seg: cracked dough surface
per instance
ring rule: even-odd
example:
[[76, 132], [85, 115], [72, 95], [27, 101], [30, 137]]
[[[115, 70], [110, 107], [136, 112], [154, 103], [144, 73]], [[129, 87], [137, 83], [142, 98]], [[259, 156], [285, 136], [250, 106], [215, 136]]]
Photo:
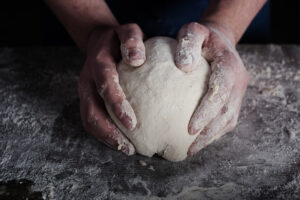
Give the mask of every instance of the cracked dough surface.
[[137, 152], [143, 155], [151, 157], [156, 153], [169, 161], [180, 161], [185, 159], [189, 147], [197, 136], [197, 134], [192, 136], [188, 134], [188, 124], [191, 116], [206, 90], [207, 81], [209, 74], [209, 66], [204, 58], [201, 59], [196, 70], [188, 74], [181, 71], [174, 65], [174, 58], [177, 41], [171, 38], [163, 37], [155, 37], [145, 41], [146, 53], [146, 60], [145, 64], [137, 68], [128, 66], [122, 60], [119, 64], [117, 68], [119, 75], [119, 82], [135, 112], [137, 119], [137, 128], [133, 131], [127, 130], [116, 118], [107, 105], [108, 111], [114, 121], [124, 134], [129, 138], [136, 148]]

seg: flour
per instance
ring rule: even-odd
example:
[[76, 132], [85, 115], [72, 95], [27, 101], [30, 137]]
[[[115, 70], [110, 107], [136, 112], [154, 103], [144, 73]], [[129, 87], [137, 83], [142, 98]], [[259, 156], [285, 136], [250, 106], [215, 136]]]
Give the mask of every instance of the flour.
[[[25, 178], [34, 181], [33, 191], [41, 191], [45, 199], [129, 199], [133, 200], [150, 199], [164, 200], [170, 198], [181, 200], [189, 195], [198, 195], [205, 200], [209, 200], [223, 196], [229, 199], [299, 199], [300, 195], [300, 119], [300, 83], [298, 78], [300, 74], [300, 47], [295, 45], [239, 45], [238, 50], [251, 77], [250, 83], [245, 96], [237, 128], [191, 157], [176, 163], [166, 161], [156, 156], [149, 158], [138, 155], [128, 157], [118, 151], [114, 151], [102, 144], [84, 130], [81, 124], [76, 80], [85, 59], [75, 47], [40, 47], [0, 48], [0, 149], [0, 181]], [[263, 88], [275, 88], [276, 93], [261, 93]], [[146, 168], [140, 165], [139, 160], [144, 160], [147, 164]], [[148, 169], [152, 165], [155, 171]], [[71, 189], [76, 185], [76, 190]]]
[[[134, 49], [135, 53], [140, 56], [139, 59], [133, 60], [130, 56], [130, 51], [124, 43], [121, 43], [120, 48], [121, 51], [124, 58], [125, 59], [131, 63], [131, 65], [135, 66], [139, 66], [143, 64], [145, 59], [145, 52], [141, 46], [137, 48]], [[133, 41], [137, 39], [135, 38], [129, 38], [129, 41]]]
[[175, 63], [177, 63], [182, 70], [186, 72], [190, 72], [194, 70], [198, 65], [201, 59], [203, 59], [201, 55], [202, 51], [202, 44], [205, 38], [202, 34], [196, 34], [190, 31], [191, 30], [186, 30], [187, 32], [181, 38], [179, 37], [175, 58]]

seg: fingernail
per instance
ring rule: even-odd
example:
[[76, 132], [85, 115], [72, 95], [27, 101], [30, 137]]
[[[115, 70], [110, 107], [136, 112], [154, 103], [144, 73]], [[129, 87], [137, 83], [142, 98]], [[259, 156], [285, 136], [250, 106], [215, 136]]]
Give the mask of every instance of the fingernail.
[[121, 151], [128, 156], [134, 155], [135, 154], [135, 150], [133, 145], [129, 143], [125, 145], [123, 145], [120, 149]]
[[131, 50], [128, 54], [128, 58], [130, 62], [131, 65], [135, 66], [139, 66], [143, 64], [145, 60], [145, 53], [144, 55], [143, 51], [139, 50]]
[[117, 142], [118, 142], [117, 150], [120, 150], [121, 151], [128, 156], [130, 156], [134, 154], [135, 153], [135, 149], [133, 145], [129, 142], [127, 138], [123, 137], [119, 138]]

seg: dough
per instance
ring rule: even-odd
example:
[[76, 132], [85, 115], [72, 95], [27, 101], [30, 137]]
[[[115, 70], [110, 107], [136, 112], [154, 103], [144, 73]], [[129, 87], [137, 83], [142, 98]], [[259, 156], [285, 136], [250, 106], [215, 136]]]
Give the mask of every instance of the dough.
[[116, 124], [135, 146], [137, 152], [143, 155], [151, 157], [156, 153], [169, 161], [180, 161], [186, 158], [189, 147], [197, 136], [197, 134], [192, 136], [188, 134], [188, 123], [196, 107], [199, 103], [204, 92], [206, 92], [207, 81], [209, 73], [209, 66], [205, 59], [201, 57], [199, 64], [196, 70], [190, 73], [184, 73], [177, 68], [174, 63], [174, 57], [177, 41], [171, 38], [163, 37], [156, 37], [150, 39], [145, 42], [146, 52], [146, 63], [140, 67], [136, 68], [127, 65], [121, 61], [117, 68], [119, 75], [119, 82], [126, 95], [126, 96], [135, 112], [137, 119], [137, 128], [133, 131], [127, 130], [117, 119], [107, 105], [107, 110]]

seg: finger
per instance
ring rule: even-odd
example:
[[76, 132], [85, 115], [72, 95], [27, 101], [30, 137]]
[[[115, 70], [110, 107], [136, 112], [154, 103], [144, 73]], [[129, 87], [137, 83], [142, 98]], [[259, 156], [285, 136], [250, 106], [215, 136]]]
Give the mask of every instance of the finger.
[[96, 92], [95, 85], [93, 89], [92, 83], [85, 83], [81, 81], [78, 85], [78, 89], [80, 98], [80, 108], [81, 116], [84, 128], [89, 132], [93, 134], [97, 139], [104, 143], [108, 146], [114, 149], [120, 150], [127, 155], [133, 155], [135, 152], [135, 148], [130, 142], [120, 131], [113, 123], [105, 111], [104, 104]]
[[207, 29], [203, 26], [199, 24], [194, 22], [183, 26], [180, 30], [178, 34], [178, 43], [175, 56], [175, 63], [177, 67], [181, 70], [185, 72], [190, 72], [194, 70], [199, 62], [201, 55], [202, 44], [207, 37], [209, 33]]
[[135, 67], [140, 66], [144, 63], [146, 59], [145, 54], [145, 47], [143, 41], [143, 33], [140, 28], [137, 24], [128, 24], [120, 26], [117, 30], [117, 33], [121, 42], [121, 51], [123, 60], [129, 65], [133, 66]]
[[102, 51], [102, 58], [100, 62], [94, 63], [95, 66], [93, 67], [94, 71], [93, 76], [97, 89], [98, 93], [103, 99], [108, 106], [110, 106], [111, 110], [127, 129], [132, 130], [136, 127], [137, 122], [135, 114], [122, 89], [119, 83], [119, 79], [114, 62], [110, 55]]
[[235, 84], [233, 88], [232, 94], [230, 97], [228, 104], [223, 107], [216, 118], [207, 126], [203, 129], [192, 144], [189, 149], [188, 154], [191, 155], [197, 152], [215, 140], [219, 138], [226, 133], [232, 131], [235, 127], [237, 123], [240, 110], [242, 102], [242, 98], [246, 90], [247, 82], [248, 82], [248, 78], [246, 74], [241, 74], [241, 77], [244, 77], [244, 80], [238, 79]]
[[195, 134], [202, 130], [210, 121], [216, 117], [219, 112], [228, 100], [234, 83], [236, 78], [236, 70], [237, 66], [241, 64], [236, 58], [234, 54], [227, 51], [222, 53], [224, 55], [215, 59], [211, 64], [211, 69], [212, 73], [209, 80], [208, 86], [208, 90], [207, 92], [201, 101], [200, 105], [196, 109], [189, 123], [188, 130], [190, 134]]
[[197, 152], [219, 138], [226, 133], [232, 129], [236, 126], [237, 118], [233, 118], [230, 114], [226, 114], [226, 115], [219, 114], [211, 123], [202, 130], [190, 147], [187, 154], [191, 155], [195, 154]]

